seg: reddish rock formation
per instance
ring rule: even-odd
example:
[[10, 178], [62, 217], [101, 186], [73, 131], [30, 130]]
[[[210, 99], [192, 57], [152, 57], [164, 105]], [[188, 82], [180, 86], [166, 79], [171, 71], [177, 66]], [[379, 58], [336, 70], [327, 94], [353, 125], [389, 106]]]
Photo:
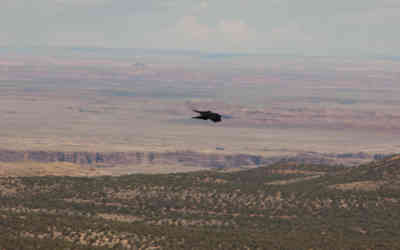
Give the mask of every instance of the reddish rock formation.
[[67, 152], [45, 151], [22, 151], [0, 150], [0, 162], [13, 162], [24, 161], [47, 162], [68, 162], [85, 165], [89, 164], [100, 166], [126, 165], [149, 164], [172, 165], [194, 166], [214, 168], [234, 168], [244, 166], [257, 166], [268, 165], [279, 161], [284, 162], [291, 162], [301, 164], [318, 164], [333, 165], [337, 164], [354, 165], [374, 160], [374, 155], [363, 153], [333, 154], [328, 154], [312, 152], [298, 154], [295, 156], [287, 156], [265, 157], [247, 154], [230, 154], [202, 153], [190, 151], [162, 152]]
[[189, 151], [165, 152], [65, 152], [43, 151], [24, 151], [0, 150], [0, 161], [7, 162], [27, 161], [44, 162], [68, 162], [80, 164], [102, 164], [106, 165], [127, 164], [177, 164], [192, 166], [197, 166], [217, 168], [224, 167], [237, 167], [241, 166], [269, 164], [278, 160], [280, 158], [264, 158], [259, 156], [244, 154], [225, 155], [200, 153]]

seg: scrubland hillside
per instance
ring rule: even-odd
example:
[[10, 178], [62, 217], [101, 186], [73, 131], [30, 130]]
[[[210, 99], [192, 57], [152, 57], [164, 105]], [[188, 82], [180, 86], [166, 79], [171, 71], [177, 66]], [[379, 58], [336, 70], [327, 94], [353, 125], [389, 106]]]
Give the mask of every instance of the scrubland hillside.
[[90, 247], [94, 249], [156, 249], [340, 249], [400, 249], [400, 156], [393, 156], [382, 160], [354, 167], [299, 164], [288, 162], [241, 171], [209, 171], [156, 175], [130, 175], [115, 177], [9, 177], [0, 179], [1, 218], [0, 229], [0, 246], [9, 249], [82, 249]]

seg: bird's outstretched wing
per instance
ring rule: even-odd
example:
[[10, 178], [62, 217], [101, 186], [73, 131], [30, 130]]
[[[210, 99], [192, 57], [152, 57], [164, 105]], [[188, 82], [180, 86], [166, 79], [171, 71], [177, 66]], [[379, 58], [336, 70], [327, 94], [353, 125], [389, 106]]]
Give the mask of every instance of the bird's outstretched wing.
[[200, 119], [207, 120], [207, 117], [201, 115], [199, 116], [192, 117], [192, 119]]
[[198, 113], [202, 115], [207, 115], [212, 113], [212, 112], [208, 110], [206, 111], [194, 110], [193, 108], [193, 111]]

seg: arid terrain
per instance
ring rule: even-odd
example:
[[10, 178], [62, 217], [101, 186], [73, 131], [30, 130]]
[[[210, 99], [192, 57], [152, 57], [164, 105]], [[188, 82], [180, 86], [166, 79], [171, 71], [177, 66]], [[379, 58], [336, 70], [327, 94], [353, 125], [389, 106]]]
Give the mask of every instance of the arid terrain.
[[[205, 154], [230, 155], [246, 154], [261, 157], [295, 157], [303, 154], [320, 156], [345, 155], [337, 163], [355, 165], [372, 160], [376, 154], [389, 155], [398, 152], [400, 145], [397, 138], [400, 128], [400, 112], [398, 108], [400, 97], [398, 82], [400, 78], [399, 62], [380, 59], [353, 60], [329, 58], [264, 56], [210, 57], [198, 55], [189, 56], [153, 55], [141, 54], [137, 51], [128, 51], [122, 56], [111, 56], [108, 51], [85, 52], [84, 48], [77, 52], [72, 49], [51, 54], [5, 53], [0, 62], [0, 149], [17, 151], [75, 152], [121, 152], [125, 153], [172, 152], [190, 151]], [[223, 114], [223, 122], [216, 124], [191, 119], [193, 108], [214, 110]]]
[[150, 175], [137, 174], [114, 177], [107, 176], [90, 178], [57, 176], [37, 177], [0, 177], [0, 232], [0, 246], [6, 249], [194, 249], [385, 249], [400, 249], [400, 206], [400, 156], [396, 155], [368, 164], [353, 167], [301, 164], [286, 162], [240, 171], [204, 171], [200, 172]]
[[[285, 249], [400, 249], [400, 195], [400, 166], [398, 134], [400, 130], [400, 87], [400, 61], [378, 58], [358, 59], [266, 55], [262, 56], [193, 54], [161, 54], [132, 50], [78, 49], [31, 50], [31, 52], [0, 50], [0, 164], [0, 249]], [[194, 120], [192, 109], [207, 109], [222, 113], [222, 123]]]

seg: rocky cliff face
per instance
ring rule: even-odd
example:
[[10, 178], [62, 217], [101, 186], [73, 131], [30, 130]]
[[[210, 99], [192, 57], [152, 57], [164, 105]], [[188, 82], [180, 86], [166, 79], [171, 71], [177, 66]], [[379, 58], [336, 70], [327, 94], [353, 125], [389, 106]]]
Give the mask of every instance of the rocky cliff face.
[[333, 165], [340, 164], [352, 166], [371, 161], [375, 159], [377, 155], [361, 153], [347, 154], [328, 154], [312, 152], [304, 153], [300, 153], [295, 156], [286, 156], [265, 157], [247, 154], [230, 154], [232, 155], [209, 153], [202, 153], [190, 151], [162, 152], [68, 152], [46, 151], [22, 151], [0, 150], [0, 162], [16, 162], [23, 161], [46, 162], [67, 162], [84, 165], [102, 166], [106, 167], [116, 165], [137, 165], [141, 164], [150, 165], [173, 165], [190, 166], [214, 168], [235, 168], [245, 166], [257, 166], [268, 165], [279, 161], [286, 162], [291, 162], [301, 164], [312, 164]]
[[264, 165], [273, 163], [281, 159], [280, 157], [266, 158], [259, 156], [244, 154], [225, 155], [219, 154], [208, 154], [189, 151], [167, 152], [81, 152], [64, 152], [42, 151], [22, 151], [0, 150], [0, 161], [7, 162], [27, 161], [44, 162], [69, 162], [79, 164], [113, 165], [122, 164], [176, 164], [192, 166], [198, 166], [214, 168]]

